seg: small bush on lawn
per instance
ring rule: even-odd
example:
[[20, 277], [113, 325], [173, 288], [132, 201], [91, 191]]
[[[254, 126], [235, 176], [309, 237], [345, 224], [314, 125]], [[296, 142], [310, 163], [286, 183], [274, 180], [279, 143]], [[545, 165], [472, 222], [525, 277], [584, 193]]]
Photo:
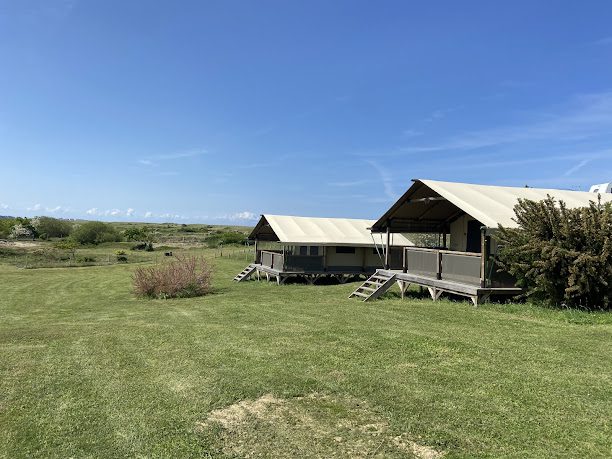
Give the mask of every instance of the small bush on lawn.
[[154, 298], [179, 298], [201, 296], [210, 293], [211, 271], [208, 264], [204, 258], [193, 256], [177, 256], [173, 261], [164, 263], [158, 266], [137, 268], [133, 276], [133, 285], [135, 293], [139, 296]]
[[557, 203], [551, 196], [540, 202], [521, 199], [515, 208], [517, 228], [500, 228], [498, 239], [500, 246], [499, 256], [502, 267], [516, 278], [518, 285], [526, 288], [528, 297], [556, 306], [567, 306], [585, 309], [612, 309], [612, 203], [593, 202], [587, 207], [570, 209], [561, 201]]

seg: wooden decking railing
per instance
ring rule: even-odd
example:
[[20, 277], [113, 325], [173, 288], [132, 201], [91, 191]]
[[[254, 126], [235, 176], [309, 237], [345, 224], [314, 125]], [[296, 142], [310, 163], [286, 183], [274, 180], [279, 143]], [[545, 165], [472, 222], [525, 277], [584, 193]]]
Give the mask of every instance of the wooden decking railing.
[[424, 276], [476, 285], [482, 285], [485, 281], [485, 276], [486, 272], [483, 272], [483, 265], [480, 253], [454, 251], [414, 247], [405, 247], [404, 252], [403, 271]]
[[284, 256], [282, 253], [262, 250], [259, 255], [260, 263], [264, 266], [280, 271], [284, 271]]

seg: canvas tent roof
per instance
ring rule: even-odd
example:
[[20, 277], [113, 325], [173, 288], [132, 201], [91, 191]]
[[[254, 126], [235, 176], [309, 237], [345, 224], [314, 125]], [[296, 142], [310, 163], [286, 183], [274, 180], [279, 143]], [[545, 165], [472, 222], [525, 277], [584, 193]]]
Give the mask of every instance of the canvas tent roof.
[[[549, 195], [558, 200], [564, 201], [569, 208], [588, 206], [590, 201], [597, 201], [597, 193], [552, 189], [494, 186], [427, 180], [415, 180], [407, 192], [373, 225], [373, 231], [382, 232], [389, 226], [392, 231], [405, 232], [435, 232], [447, 225], [456, 218], [464, 214], [468, 214], [488, 228], [496, 228], [500, 225], [508, 227], [516, 227], [514, 209], [519, 199], [542, 200]], [[602, 202], [612, 202], [612, 194], [601, 194]]]
[[[336, 218], [320, 218], [272, 215], [266, 214], [261, 217], [248, 239], [257, 239], [263, 241], [278, 241], [285, 244], [308, 245], [353, 246], [359, 246], [374, 247], [374, 238], [377, 245], [383, 245], [383, 234], [372, 235], [369, 228], [374, 224], [375, 220]], [[413, 244], [401, 234], [393, 234], [390, 245], [397, 246], [409, 246]]]

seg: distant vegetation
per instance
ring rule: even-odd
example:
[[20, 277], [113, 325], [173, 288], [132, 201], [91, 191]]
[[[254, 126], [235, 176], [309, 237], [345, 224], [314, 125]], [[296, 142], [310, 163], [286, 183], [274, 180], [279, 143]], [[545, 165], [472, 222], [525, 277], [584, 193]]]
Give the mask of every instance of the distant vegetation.
[[123, 233], [124, 237], [129, 241], [134, 241], [138, 243], [131, 248], [134, 250], [141, 250], [152, 251], [154, 250], [153, 245], [155, 241], [155, 232], [152, 227], [133, 227], [126, 229]]
[[70, 221], [43, 216], [33, 220], [33, 226], [35, 229], [36, 233], [40, 239], [59, 238], [63, 238], [69, 236], [73, 229], [73, 225]]
[[[191, 250], [232, 247], [234, 252], [240, 246], [242, 260], [248, 260], [248, 249], [243, 245], [251, 228], [236, 226], [217, 226], [201, 224], [149, 223], [116, 222], [106, 223], [95, 221], [69, 220], [43, 216], [34, 218], [20, 217], [0, 217], [0, 263], [7, 262], [13, 265], [26, 268], [106, 265], [120, 263], [138, 263], [158, 260], [158, 251], [171, 252], [180, 248]], [[225, 257], [231, 252], [223, 251]], [[20, 244], [27, 241], [32, 244]]]
[[527, 297], [555, 306], [565, 306], [589, 309], [612, 309], [612, 224], [612, 203], [593, 203], [588, 207], [568, 209], [565, 204], [549, 198], [540, 202], [521, 200], [515, 209], [519, 229], [500, 228], [499, 236], [501, 265], [504, 269], [516, 277], [520, 286], [527, 288]]
[[107, 242], [118, 242], [122, 240], [121, 236], [117, 230], [112, 224], [95, 221], [91, 221], [79, 225], [73, 232], [72, 237], [75, 241], [81, 244], [97, 244]]

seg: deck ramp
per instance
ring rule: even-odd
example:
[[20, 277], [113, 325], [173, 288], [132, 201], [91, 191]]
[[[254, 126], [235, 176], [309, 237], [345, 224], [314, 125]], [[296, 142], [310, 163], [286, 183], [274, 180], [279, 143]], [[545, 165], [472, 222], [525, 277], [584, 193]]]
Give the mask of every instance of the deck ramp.
[[349, 298], [356, 297], [361, 298], [364, 302], [376, 299], [386, 292], [394, 283], [396, 276], [394, 273], [386, 272], [382, 272], [379, 270], [369, 278], [349, 296]]
[[235, 276], [233, 280], [237, 282], [240, 282], [245, 280], [249, 278], [255, 271], [258, 265], [254, 264], [249, 264], [246, 268], [237, 275]]

